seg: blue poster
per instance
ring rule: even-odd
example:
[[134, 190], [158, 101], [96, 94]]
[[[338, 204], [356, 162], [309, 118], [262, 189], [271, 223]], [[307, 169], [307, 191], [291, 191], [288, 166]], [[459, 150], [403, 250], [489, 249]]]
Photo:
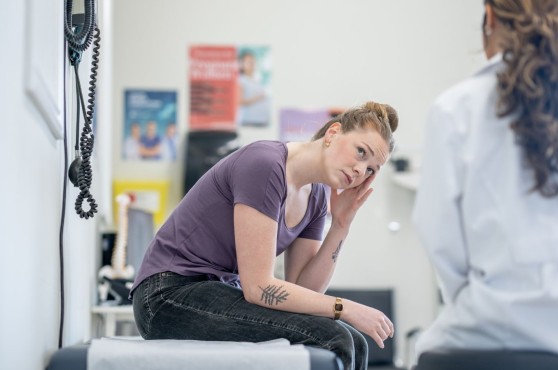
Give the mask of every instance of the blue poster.
[[176, 91], [125, 90], [124, 129], [122, 147], [122, 159], [140, 161], [174, 161], [177, 157], [177, 141], [178, 137], [176, 124], [177, 112], [177, 96]]

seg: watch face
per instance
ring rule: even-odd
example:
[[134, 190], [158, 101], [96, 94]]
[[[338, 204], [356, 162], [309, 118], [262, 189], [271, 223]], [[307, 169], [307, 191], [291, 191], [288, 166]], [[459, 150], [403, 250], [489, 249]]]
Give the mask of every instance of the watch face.
[[335, 311], [342, 311], [343, 309], [343, 304], [337, 303], [336, 302], [334, 309], [335, 307]]

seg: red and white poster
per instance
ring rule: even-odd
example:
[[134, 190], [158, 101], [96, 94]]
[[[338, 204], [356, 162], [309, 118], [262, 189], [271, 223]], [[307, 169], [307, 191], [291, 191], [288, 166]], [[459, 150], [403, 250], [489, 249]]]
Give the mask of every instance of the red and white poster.
[[235, 46], [197, 46], [190, 48], [189, 53], [190, 67], [189, 71], [190, 83], [190, 114], [189, 125], [191, 130], [236, 130], [238, 95], [238, 73], [237, 50]]
[[271, 119], [271, 85], [272, 65], [270, 48], [266, 46], [243, 45], [233, 46], [218, 46], [198, 45], [190, 47], [189, 54], [190, 68], [189, 72], [190, 84], [190, 120], [189, 125], [191, 130], [235, 130], [242, 126], [261, 127], [266, 127], [270, 125]]

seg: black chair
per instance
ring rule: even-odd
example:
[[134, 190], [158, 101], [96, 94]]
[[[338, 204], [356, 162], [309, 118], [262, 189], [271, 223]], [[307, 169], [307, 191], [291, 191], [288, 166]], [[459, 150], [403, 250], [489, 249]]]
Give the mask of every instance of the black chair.
[[[393, 308], [393, 291], [389, 289], [382, 290], [366, 289], [329, 289], [325, 294], [344, 298], [378, 309], [388, 316], [394, 323]], [[379, 348], [377, 344], [368, 335], [364, 335], [367, 341], [369, 350], [369, 357], [368, 364], [370, 370], [396, 370], [401, 368], [396, 367], [394, 363], [395, 343], [393, 339], [388, 338], [384, 343], [384, 349]]]
[[214, 165], [220, 160], [240, 147], [237, 139], [238, 137], [237, 133], [229, 131], [192, 131], [187, 134], [186, 143], [186, 165], [184, 181], [184, 193], [185, 195], [199, 179], [204, 174]]
[[522, 370], [554, 370], [558, 369], [558, 355], [551, 353], [539, 351], [497, 350], [488, 350], [440, 349], [423, 353], [419, 358], [417, 365], [412, 370]]

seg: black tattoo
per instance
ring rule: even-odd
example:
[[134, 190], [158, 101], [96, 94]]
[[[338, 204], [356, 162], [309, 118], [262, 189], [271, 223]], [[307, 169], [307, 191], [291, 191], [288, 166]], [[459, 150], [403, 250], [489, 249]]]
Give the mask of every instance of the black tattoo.
[[265, 288], [259, 287], [262, 291], [262, 294], [260, 300], [269, 305], [281, 303], [286, 300], [289, 294], [286, 290], [282, 289], [284, 287], [282, 286], [277, 287], [276, 285], [269, 285]]
[[334, 263], [336, 262], [339, 255], [340, 251], [343, 241], [344, 240], [341, 240], [338, 246], [334, 252], [332, 254], [332, 259], [334, 262]]

